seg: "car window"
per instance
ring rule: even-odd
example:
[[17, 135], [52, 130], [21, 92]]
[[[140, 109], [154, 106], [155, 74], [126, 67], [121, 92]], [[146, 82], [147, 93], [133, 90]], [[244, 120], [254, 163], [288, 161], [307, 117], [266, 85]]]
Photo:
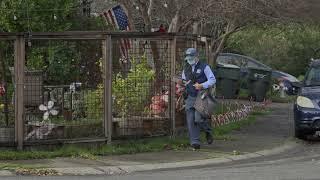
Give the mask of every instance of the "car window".
[[320, 84], [320, 67], [314, 67], [310, 68], [306, 76], [305, 83], [306, 86], [319, 86]]
[[249, 58], [245, 56], [238, 55], [232, 54], [225, 54], [218, 56], [217, 61], [218, 63], [227, 64], [231, 64], [236, 65], [242, 68], [264, 68], [269, 69], [269, 67], [259, 62]]
[[262, 68], [264, 67], [254, 62], [249, 61], [247, 64], [247, 67], [254, 68]]

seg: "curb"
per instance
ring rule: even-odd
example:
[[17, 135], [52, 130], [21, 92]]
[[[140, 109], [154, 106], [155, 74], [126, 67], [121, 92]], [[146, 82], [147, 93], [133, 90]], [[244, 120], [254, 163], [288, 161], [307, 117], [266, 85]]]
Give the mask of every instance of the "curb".
[[0, 170], [0, 177], [15, 176], [13, 175], [16, 175], [11, 172], [7, 170]]
[[[82, 176], [83, 175], [119, 175], [137, 172], [156, 170], [167, 170], [172, 169], [193, 167], [200, 166], [213, 165], [248, 159], [261, 157], [265, 156], [274, 155], [289, 150], [298, 146], [298, 143], [294, 141], [289, 141], [289, 142], [280, 147], [278, 147], [268, 150], [264, 150], [246, 154], [242, 155], [231, 155], [219, 158], [216, 158], [201, 160], [186, 161], [170, 163], [147, 164], [137, 165], [133, 165], [111, 166], [89, 167], [59, 168], [50, 168], [51, 170], [55, 170], [60, 175]], [[0, 170], [0, 177], [16, 176], [13, 172], [6, 170]]]
[[[278, 147], [268, 150], [264, 150], [246, 154], [242, 155], [230, 155], [225, 157], [201, 160], [186, 161], [170, 163], [147, 164], [139, 165], [134, 165], [112, 166], [91, 167], [67, 168], [51, 168], [59, 173], [59, 174], [66, 175], [119, 175], [137, 172], [156, 170], [164, 170], [182, 168], [192, 167], [199, 166], [214, 165], [224, 163], [255, 158], [266, 156], [273, 155], [289, 150], [298, 146], [298, 142], [290, 141], [282, 146]], [[2, 175], [0, 170], [0, 176]]]

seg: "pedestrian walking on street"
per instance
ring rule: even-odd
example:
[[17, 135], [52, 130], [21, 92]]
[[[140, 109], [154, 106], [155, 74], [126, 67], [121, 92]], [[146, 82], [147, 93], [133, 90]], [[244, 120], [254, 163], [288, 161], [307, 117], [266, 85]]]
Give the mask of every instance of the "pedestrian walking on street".
[[207, 143], [212, 145], [213, 139], [212, 134], [212, 130], [207, 118], [203, 117], [200, 112], [195, 109], [194, 105], [196, 101], [198, 94], [203, 90], [213, 87], [216, 82], [216, 79], [209, 65], [203, 62], [199, 61], [199, 54], [195, 48], [188, 48], [185, 53], [185, 58], [186, 64], [182, 73], [182, 79], [184, 80], [186, 88], [186, 96], [185, 103], [186, 117], [189, 134], [190, 144], [194, 149], [200, 149], [200, 130], [204, 130], [206, 134]]

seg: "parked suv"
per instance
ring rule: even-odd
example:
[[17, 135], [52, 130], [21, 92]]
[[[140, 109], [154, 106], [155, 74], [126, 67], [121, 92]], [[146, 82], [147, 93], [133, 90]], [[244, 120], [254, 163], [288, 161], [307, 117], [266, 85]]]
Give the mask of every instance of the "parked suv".
[[294, 114], [295, 134], [296, 138], [305, 139], [307, 135], [313, 135], [316, 131], [320, 131], [320, 60], [316, 60], [311, 63], [304, 80], [301, 84], [297, 84], [299, 87], [298, 96], [294, 105]]

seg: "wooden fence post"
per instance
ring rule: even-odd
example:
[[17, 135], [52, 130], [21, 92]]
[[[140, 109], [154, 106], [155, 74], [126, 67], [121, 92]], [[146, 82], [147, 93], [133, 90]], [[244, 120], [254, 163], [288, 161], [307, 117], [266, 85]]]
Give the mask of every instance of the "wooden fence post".
[[112, 40], [111, 35], [108, 35], [105, 41], [104, 39], [102, 48], [103, 52], [103, 59], [102, 59], [104, 66], [103, 70], [104, 78], [104, 128], [105, 136], [107, 139], [107, 143], [110, 144], [112, 140], [112, 123], [113, 119], [112, 114]]
[[15, 41], [15, 48], [14, 63], [14, 67], [15, 89], [15, 140], [17, 144], [17, 148], [18, 150], [22, 150], [23, 148], [24, 130], [24, 77], [25, 55], [25, 40], [23, 36], [17, 36], [16, 40]]
[[171, 134], [174, 138], [176, 131], [176, 119], [175, 115], [176, 109], [176, 84], [174, 80], [173, 82], [173, 79], [176, 74], [176, 52], [177, 38], [175, 35], [174, 37], [171, 41], [170, 39], [171, 50], [170, 54], [171, 54], [170, 74], [171, 78], [170, 99], [170, 106], [171, 130]]

